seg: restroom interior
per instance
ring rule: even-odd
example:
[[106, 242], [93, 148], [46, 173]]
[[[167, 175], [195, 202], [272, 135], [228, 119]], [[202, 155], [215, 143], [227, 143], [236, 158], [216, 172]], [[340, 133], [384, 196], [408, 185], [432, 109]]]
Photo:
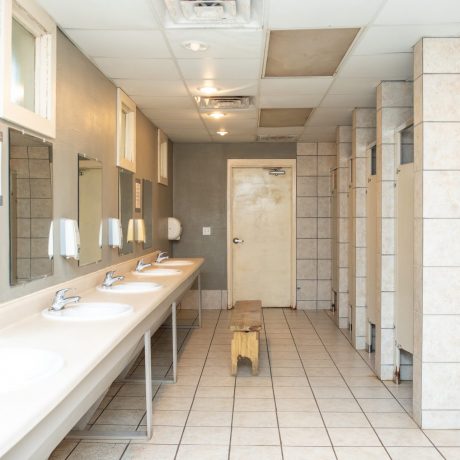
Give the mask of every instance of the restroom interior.
[[[1, 70], [0, 125], [0, 350], [6, 376], [0, 386], [0, 458], [107, 459], [168, 458], [367, 459], [460, 458], [459, 340], [458, 273], [460, 254], [456, 236], [459, 223], [458, 160], [460, 8], [455, 1], [403, 0], [310, 1], [238, 0], [195, 1], [163, 0], [60, 2], [53, 0], [0, 0], [0, 66]], [[252, 375], [250, 362], [241, 358], [236, 376], [230, 376], [230, 323], [236, 302], [257, 299], [263, 302], [258, 375]], [[38, 401], [45, 387], [57, 390]]]

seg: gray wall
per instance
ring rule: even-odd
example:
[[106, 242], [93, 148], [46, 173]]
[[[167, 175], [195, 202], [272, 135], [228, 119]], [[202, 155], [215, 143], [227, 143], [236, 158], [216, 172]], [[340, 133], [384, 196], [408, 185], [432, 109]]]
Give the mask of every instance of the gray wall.
[[[57, 43], [57, 135], [54, 141], [53, 176], [54, 218], [65, 217], [76, 219], [78, 215], [77, 188], [77, 153], [83, 153], [103, 161], [103, 218], [118, 217], [118, 176], [116, 163], [116, 87], [60, 32]], [[8, 170], [7, 154], [2, 157], [2, 186], [6, 203], [0, 210], [0, 302], [27, 294], [32, 292], [143, 254], [150, 251], [144, 251], [140, 245], [135, 245], [135, 253], [120, 257], [117, 250], [110, 249], [104, 244], [102, 262], [79, 268], [77, 261], [67, 261], [57, 254], [54, 260], [54, 274], [45, 279], [14, 287], [9, 287], [9, 241], [7, 192]], [[167, 238], [167, 217], [172, 214], [172, 179], [168, 188], [157, 184], [157, 130], [139, 110], [137, 116], [137, 172], [135, 177], [152, 180], [153, 184], [153, 229], [154, 233], [153, 248], [168, 249], [169, 245]], [[59, 253], [59, 235], [55, 234], [55, 254]], [[172, 165], [169, 172], [171, 180]], [[105, 231], [104, 236], [106, 242], [107, 236]]]
[[[289, 158], [296, 158], [296, 143], [240, 143], [238, 144], [174, 144], [173, 151], [174, 179], [174, 215], [183, 223], [183, 234], [181, 240], [173, 243], [173, 253], [175, 257], [188, 257], [203, 256], [206, 260], [203, 270], [202, 283], [203, 289], [212, 290], [227, 290], [226, 255], [226, 242], [227, 220], [226, 212], [227, 172], [227, 160], [234, 158], [274, 159]], [[212, 226], [212, 236], [202, 236], [202, 226]]]

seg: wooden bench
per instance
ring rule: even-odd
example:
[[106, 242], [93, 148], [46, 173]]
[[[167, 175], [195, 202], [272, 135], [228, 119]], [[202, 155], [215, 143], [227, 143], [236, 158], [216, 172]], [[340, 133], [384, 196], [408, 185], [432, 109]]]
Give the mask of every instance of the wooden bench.
[[238, 358], [247, 358], [251, 360], [252, 368], [252, 374], [255, 375], [258, 373], [259, 363], [259, 343], [260, 331], [262, 328], [262, 305], [260, 300], [251, 300], [249, 301], [237, 301], [232, 312], [230, 322], [230, 329], [233, 333], [231, 348], [231, 371], [232, 375], [237, 375]]

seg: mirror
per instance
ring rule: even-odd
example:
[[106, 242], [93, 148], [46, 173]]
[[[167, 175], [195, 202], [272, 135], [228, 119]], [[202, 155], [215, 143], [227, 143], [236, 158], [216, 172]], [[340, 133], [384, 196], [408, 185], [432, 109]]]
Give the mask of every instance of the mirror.
[[133, 219], [133, 173], [123, 169], [119, 169], [119, 217], [122, 226], [123, 240], [122, 246], [119, 251], [121, 255], [133, 253], [133, 243], [127, 241], [129, 221]]
[[78, 221], [80, 236], [80, 254], [79, 265], [84, 266], [101, 261], [102, 257], [102, 163], [96, 159], [92, 159], [80, 154], [78, 157]]
[[53, 273], [53, 248], [52, 231], [53, 209], [52, 182], [52, 145], [38, 138], [25, 134], [13, 129], [9, 129], [9, 205], [10, 227], [10, 284], [14, 285], [26, 283], [30, 281], [48, 276]]
[[145, 225], [145, 231], [146, 237], [145, 241], [143, 245], [144, 249], [151, 248], [153, 244], [153, 229], [152, 206], [152, 182], [144, 179], [143, 182], [143, 201], [142, 205], [143, 213], [143, 217]]

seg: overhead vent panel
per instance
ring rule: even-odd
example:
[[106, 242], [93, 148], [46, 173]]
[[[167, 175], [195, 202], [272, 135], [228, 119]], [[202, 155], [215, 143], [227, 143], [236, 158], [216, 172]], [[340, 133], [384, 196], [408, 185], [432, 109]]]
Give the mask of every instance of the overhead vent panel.
[[249, 96], [215, 96], [211, 97], [194, 97], [197, 103], [200, 110], [214, 110], [218, 109], [225, 110], [246, 110], [250, 109], [254, 107], [253, 98]]
[[257, 137], [257, 141], [260, 142], [297, 142], [298, 136], [290, 135], [281, 136], [271, 135], [258, 135]]
[[248, 27], [257, 28], [261, 27], [261, 22], [262, 0], [163, 0], [167, 10], [167, 16], [165, 20], [165, 26], [171, 28], [188, 27]]

